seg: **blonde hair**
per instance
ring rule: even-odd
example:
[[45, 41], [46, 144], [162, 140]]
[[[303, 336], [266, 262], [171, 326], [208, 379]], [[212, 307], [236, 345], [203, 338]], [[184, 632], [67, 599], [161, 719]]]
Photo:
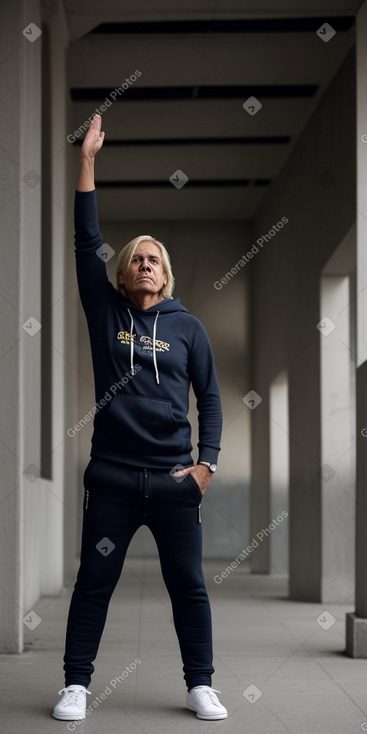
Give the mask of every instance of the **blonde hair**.
[[170, 258], [168, 252], [162, 242], [159, 241], [150, 235], [141, 235], [133, 239], [123, 247], [118, 256], [116, 268], [116, 275], [117, 289], [119, 290], [123, 287], [118, 282], [118, 277], [121, 273], [124, 277], [126, 272], [130, 265], [136, 249], [141, 242], [147, 240], [158, 246], [161, 253], [163, 269], [167, 279], [167, 283], [162, 288], [160, 292], [163, 297], [169, 299], [173, 298], [172, 294], [174, 289], [175, 281], [172, 271]]

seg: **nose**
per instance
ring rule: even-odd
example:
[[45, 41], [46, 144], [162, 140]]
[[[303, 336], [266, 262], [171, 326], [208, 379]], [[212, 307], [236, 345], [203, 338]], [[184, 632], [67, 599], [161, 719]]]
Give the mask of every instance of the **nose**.
[[151, 268], [148, 260], [146, 260], [142, 262], [140, 266], [140, 270], [144, 271], [148, 270], [150, 273]]

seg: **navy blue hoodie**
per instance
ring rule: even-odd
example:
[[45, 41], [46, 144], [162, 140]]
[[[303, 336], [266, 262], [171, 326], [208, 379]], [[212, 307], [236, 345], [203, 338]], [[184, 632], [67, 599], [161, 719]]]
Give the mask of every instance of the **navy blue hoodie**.
[[97, 253], [103, 242], [98, 223], [96, 190], [87, 192], [75, 192], [75, 251], [78, 287], [89, 330], [95, 385], [94, 426], [91, 451], [92, 457], [112, 460], [135, 467], [171, 469], [177, 464], [192, 465], [191, 427], [188, 418], [190, 381], [195, 394], [199, 418], [199, 460], [217, 463], [222, 427], [221, 401], [212, 352], [208, 336], [201, 322], [187, 311], [178, 298], [165, 299], [148, 309], [142, 309], [123, 296], [107, 278], [105, 260]]

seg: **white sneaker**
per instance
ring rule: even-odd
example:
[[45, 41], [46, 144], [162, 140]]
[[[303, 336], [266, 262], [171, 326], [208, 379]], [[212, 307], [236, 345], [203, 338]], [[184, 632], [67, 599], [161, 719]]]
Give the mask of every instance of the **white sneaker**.
[[[201, 719], [211, 720], [227, 718], [228, 713], [226, 709], [220, 702], [217, 696], [214, 689], [206, 685], [194, 686], [190, 691], [187, 692], [186, 707], [196, 712], [196, 716]], [[218, 693], [221, 691], [215, 691]]]
[[75, 684], [62, 689], [59, 691], [59, 695], [64, 694], [61, 699], [56, 705], [53, 710], [53, 717], [60, 720], [80, 720], [86, 717], [85, 711], [86, 709], [86, 695], [91, 693], [83, 685]]

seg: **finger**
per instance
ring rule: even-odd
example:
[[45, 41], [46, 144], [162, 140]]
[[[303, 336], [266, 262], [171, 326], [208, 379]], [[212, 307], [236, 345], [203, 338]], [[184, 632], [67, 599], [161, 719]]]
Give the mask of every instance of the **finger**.
[[100, 131], [101, 125], [101, 116], [97, 114], [96, 113], [92, 119], [93, 130]]

